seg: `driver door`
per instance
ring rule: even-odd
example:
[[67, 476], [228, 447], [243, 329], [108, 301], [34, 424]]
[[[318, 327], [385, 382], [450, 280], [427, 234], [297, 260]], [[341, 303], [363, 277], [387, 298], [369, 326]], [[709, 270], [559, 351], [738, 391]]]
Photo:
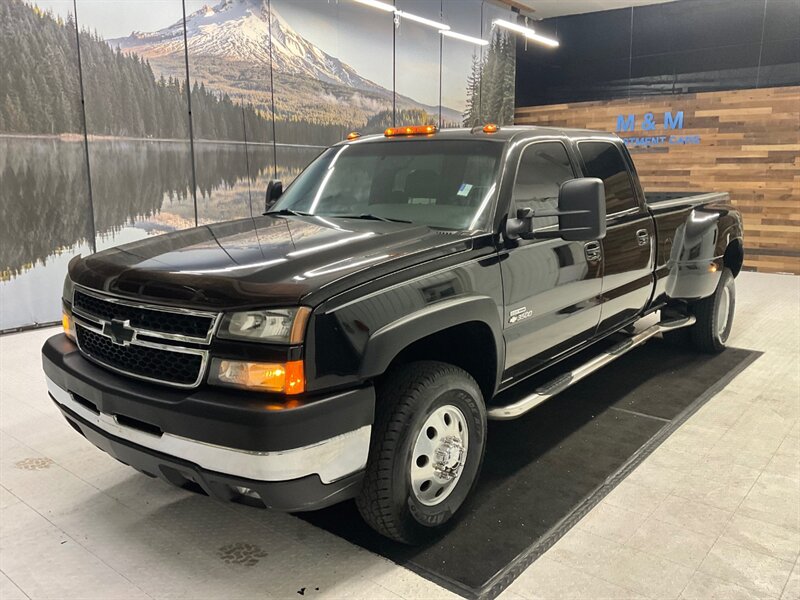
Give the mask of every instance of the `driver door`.
[[[600, 319], [600, 302], [603, 264], [600, 241], [570, 242], [559, 239], [519, 240], [507, 242], [501, 261], [504, 290], [504, 333], [506, 344], [505, 381], [521, 377], [565, 351], [593, 337]], [[533, 142], [524, 148], [519, 161], [512, 197], [511, 215], [519, 208], [529, 207], [535, 210], [557, 209], [559, 188], [562, 183], [577, 176], [564, 142], [554, 140]], [[537, 230], [557, 227], [558, 217], [534, 218], [534, 226]]]

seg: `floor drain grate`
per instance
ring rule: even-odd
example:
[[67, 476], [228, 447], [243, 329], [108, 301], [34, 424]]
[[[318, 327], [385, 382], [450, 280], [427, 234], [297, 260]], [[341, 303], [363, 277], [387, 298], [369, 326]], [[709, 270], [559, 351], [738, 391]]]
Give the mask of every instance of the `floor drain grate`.
[[256, 545], [245, 543], [235, 543], [222, 546], [217, 551], [217, 555], [221, 560], [227, 564], [236, 564], [250, 567], [258, 563], [260, 559], [266, 557], [268, 553]]
[[29, 470], [33, 471], [47, 469], [55, 463], [52, 459], [44, 457], [37, 457], [35, 458], [26, 458], [15, 463], [15, 467], [22, 470]]

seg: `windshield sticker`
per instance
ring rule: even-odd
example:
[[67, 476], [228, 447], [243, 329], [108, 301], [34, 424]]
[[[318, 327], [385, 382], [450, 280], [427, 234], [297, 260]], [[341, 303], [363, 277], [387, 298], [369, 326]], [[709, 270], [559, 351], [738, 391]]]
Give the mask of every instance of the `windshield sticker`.
[[470, 192], [473, 187], [472, 184], [464, 183], [462, 183], [457, 193], [458, 196], [462, 196], [464, 197], [468, 196]]

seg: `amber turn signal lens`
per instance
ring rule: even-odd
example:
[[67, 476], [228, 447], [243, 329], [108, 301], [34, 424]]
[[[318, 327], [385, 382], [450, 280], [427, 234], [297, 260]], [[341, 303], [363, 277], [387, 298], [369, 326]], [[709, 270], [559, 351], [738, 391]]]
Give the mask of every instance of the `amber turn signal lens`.
[[360, 133], [356, 132], [352, 132], [348, 134], [346, 138], [347, 140], [351, 140], [359, 138], [361, 136]]
[[304, 365], [302, 360], [283, 363], [269, 363], [214, 359], [209, 382], [224, 385], [253, 390], [267, 391], [292, 395], [304, 392], [305, 381], [304, 376]]
[[302, 344], [305, 334], [306, 327], [312, 310], [308, 307], [299, 307], [296, 312], [290, 333], [290, 338], [289, 340], [291, 344]]
[[285, 368], [286, 373], [285, 377], [284, 392], [290, 395], [299, 394], [304, 392], [305, 381], [304, 376], [304, 364], [302, 360], [298, 361], [291, 361], [286, 363]]
[[483, 132], [486, 133], [494, 133], [498, 131], [499, 127], [495, 124], [486, 124], [483, 128]]
[[75, 337], [74, 323], [71, 316], [66, 311], [62, 311], [62, 327], [65, 335], [74, 341]]
[[402, 135], [427, 135], [436, 133], [439, 129], [434, 125], [413, 125], [415, 126], [410, 126], [391, 128], [387, 128], [384, 133], [385, 137], [390, 137]]

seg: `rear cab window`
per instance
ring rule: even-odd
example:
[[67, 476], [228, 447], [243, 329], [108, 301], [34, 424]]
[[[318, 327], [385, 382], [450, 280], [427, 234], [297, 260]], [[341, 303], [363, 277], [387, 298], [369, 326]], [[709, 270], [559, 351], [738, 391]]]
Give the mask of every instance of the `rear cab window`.
[[583, 141], [578, 143], [578, 150], [584, 164], [584, 176], [600, 178], [604, 184], [606, 200], [606, 214], [611, 215], [632, 209], [638, 209], [639, 206], [630, 175], [624, 159], [618, 147], [613, 143], [602, 141]]

